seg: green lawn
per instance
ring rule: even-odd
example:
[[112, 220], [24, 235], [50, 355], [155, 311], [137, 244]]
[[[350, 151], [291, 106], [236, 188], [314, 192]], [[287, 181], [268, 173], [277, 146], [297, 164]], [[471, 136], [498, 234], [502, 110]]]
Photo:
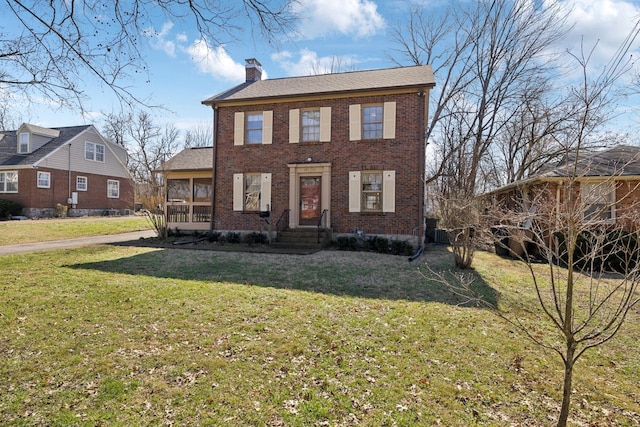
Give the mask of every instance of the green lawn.
[[147, 230], [151, 228], [150, 224], [146, 217], [140, 216], [129, 216], [127, 217], [93, 217], [12, 221], [0, 221], [0, 245], [6, 245], [24, 243], [32, 243], [42, 241], [60, 240], [75, 237], [79, 237], [114, 234], [134, 231]]
[[[551, 426], [560, 406], [561, 360], [531, 344], [514, 329], [487, 310], [462, 306], [445, 288], [422, 277], [425, 261], [436, 268], [448, 268], [449, 254], [433, 250], [412, 264], [406, 258], [367, 253], [327, 251], [305, 256], [106, 246], [1, 257], [0, 306], [0, 425], [97, 425], [364, 426], [421, 425], [470, 426]], [[616, 339], [577, 362], [572, 425], [635, 426], [640, 422], [640, 314], [637, 308]], [[507, 309], [516, 311], [527, 322], [539, 322], [535, 314], [526, 310], [535, 301], [521, 264], [481, 252], [475, 257], [480, 288]]]

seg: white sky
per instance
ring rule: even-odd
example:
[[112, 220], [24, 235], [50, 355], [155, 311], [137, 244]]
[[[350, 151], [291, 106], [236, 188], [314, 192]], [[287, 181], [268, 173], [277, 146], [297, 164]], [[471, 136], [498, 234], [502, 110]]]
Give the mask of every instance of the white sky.
[[[236, 42], [209, 48], [192, 29], [180, 27], [177, 22], [156, 22], [152, 29], [156, 36], [150, 39], [146, 56], [151, 76], [142, 76], [140, 82], [131, 82], [137, 94], [143, 98], [151, 97], [152, 101], [168, 108], [172, 112], [158, 113], [157, 122], [173, 122], [180, 130], [211, 122], [211, 108], [201, 105], [201, 101], [244, 81], [244, 59], [255, 58], [262, 62], [265, 77], [274, 78], [309, 74], [311, 69], [330, 65], [332, 58], [338, 57], [352, 69], [373, 69], [397, 66], [387, 57], [391, 52], [390, 30], [406, 19], [411, 0], [299, 0], [296, 10], [303, 18], [294, 37], [274, 47], [253, 38], [250, 31], [243, 31]], [[597, 41], [596, 59], [609, 58], [633, 25], [633, 19], [640, 17], [640, 0], [541, 0], [545, 3], [557, 2], [570, 11], [574, 27], [559, 49], [576, 51], [583, 39], [586, 46], [593, 46]], [[56, 111], [39, 108], [20, 110], [25, 121], [44, 126], [63, 126], [87, 123], [101, 111], [110, 111], [115, 108], [115, 102], [108, 90], [97, 88], [91, 95], [88, 120], [71, 111]], [[436, 12], [443, 9], [444, 0], [413, 0]], [[0, 16], [0, 32], [3, 24]]]

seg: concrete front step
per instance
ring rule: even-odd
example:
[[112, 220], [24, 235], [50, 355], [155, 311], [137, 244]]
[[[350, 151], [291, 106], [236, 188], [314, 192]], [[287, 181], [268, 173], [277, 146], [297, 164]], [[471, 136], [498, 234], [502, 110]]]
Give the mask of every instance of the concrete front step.
[[313, 247], [319, 246], [320, 247], [330, 239], [331, 234], [330, 230], [322, 230], [319, 235], [317, 229], [288, 229], [279, 232], [277, 240], [277, 243], [284, 245], [306, 246]]

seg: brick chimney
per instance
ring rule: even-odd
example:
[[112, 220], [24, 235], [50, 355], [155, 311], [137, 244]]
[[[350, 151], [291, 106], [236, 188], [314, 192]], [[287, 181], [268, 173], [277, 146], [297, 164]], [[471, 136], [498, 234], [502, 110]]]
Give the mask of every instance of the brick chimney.
[[251, 82], [261, 80], [262, 72], [261, 64], [255, 58], [245, 59], [246, 63], [245, 65], [246, 75], [246, 82]]

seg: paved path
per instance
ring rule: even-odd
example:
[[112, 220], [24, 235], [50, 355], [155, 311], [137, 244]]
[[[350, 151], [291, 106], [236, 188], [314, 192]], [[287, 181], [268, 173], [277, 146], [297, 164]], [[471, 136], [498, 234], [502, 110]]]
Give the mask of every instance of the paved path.
[[30, 252], [51, 250], [69, 248], [99, 244], [105, 244], [129, 241], [138, 240], [142, 238], [156, 237], [156, 233], [152, 230], [141, 231], [118, 234], [94, 236], [42, 242], [20, 244], [0, 246], [0, 255], [16, 254]]

